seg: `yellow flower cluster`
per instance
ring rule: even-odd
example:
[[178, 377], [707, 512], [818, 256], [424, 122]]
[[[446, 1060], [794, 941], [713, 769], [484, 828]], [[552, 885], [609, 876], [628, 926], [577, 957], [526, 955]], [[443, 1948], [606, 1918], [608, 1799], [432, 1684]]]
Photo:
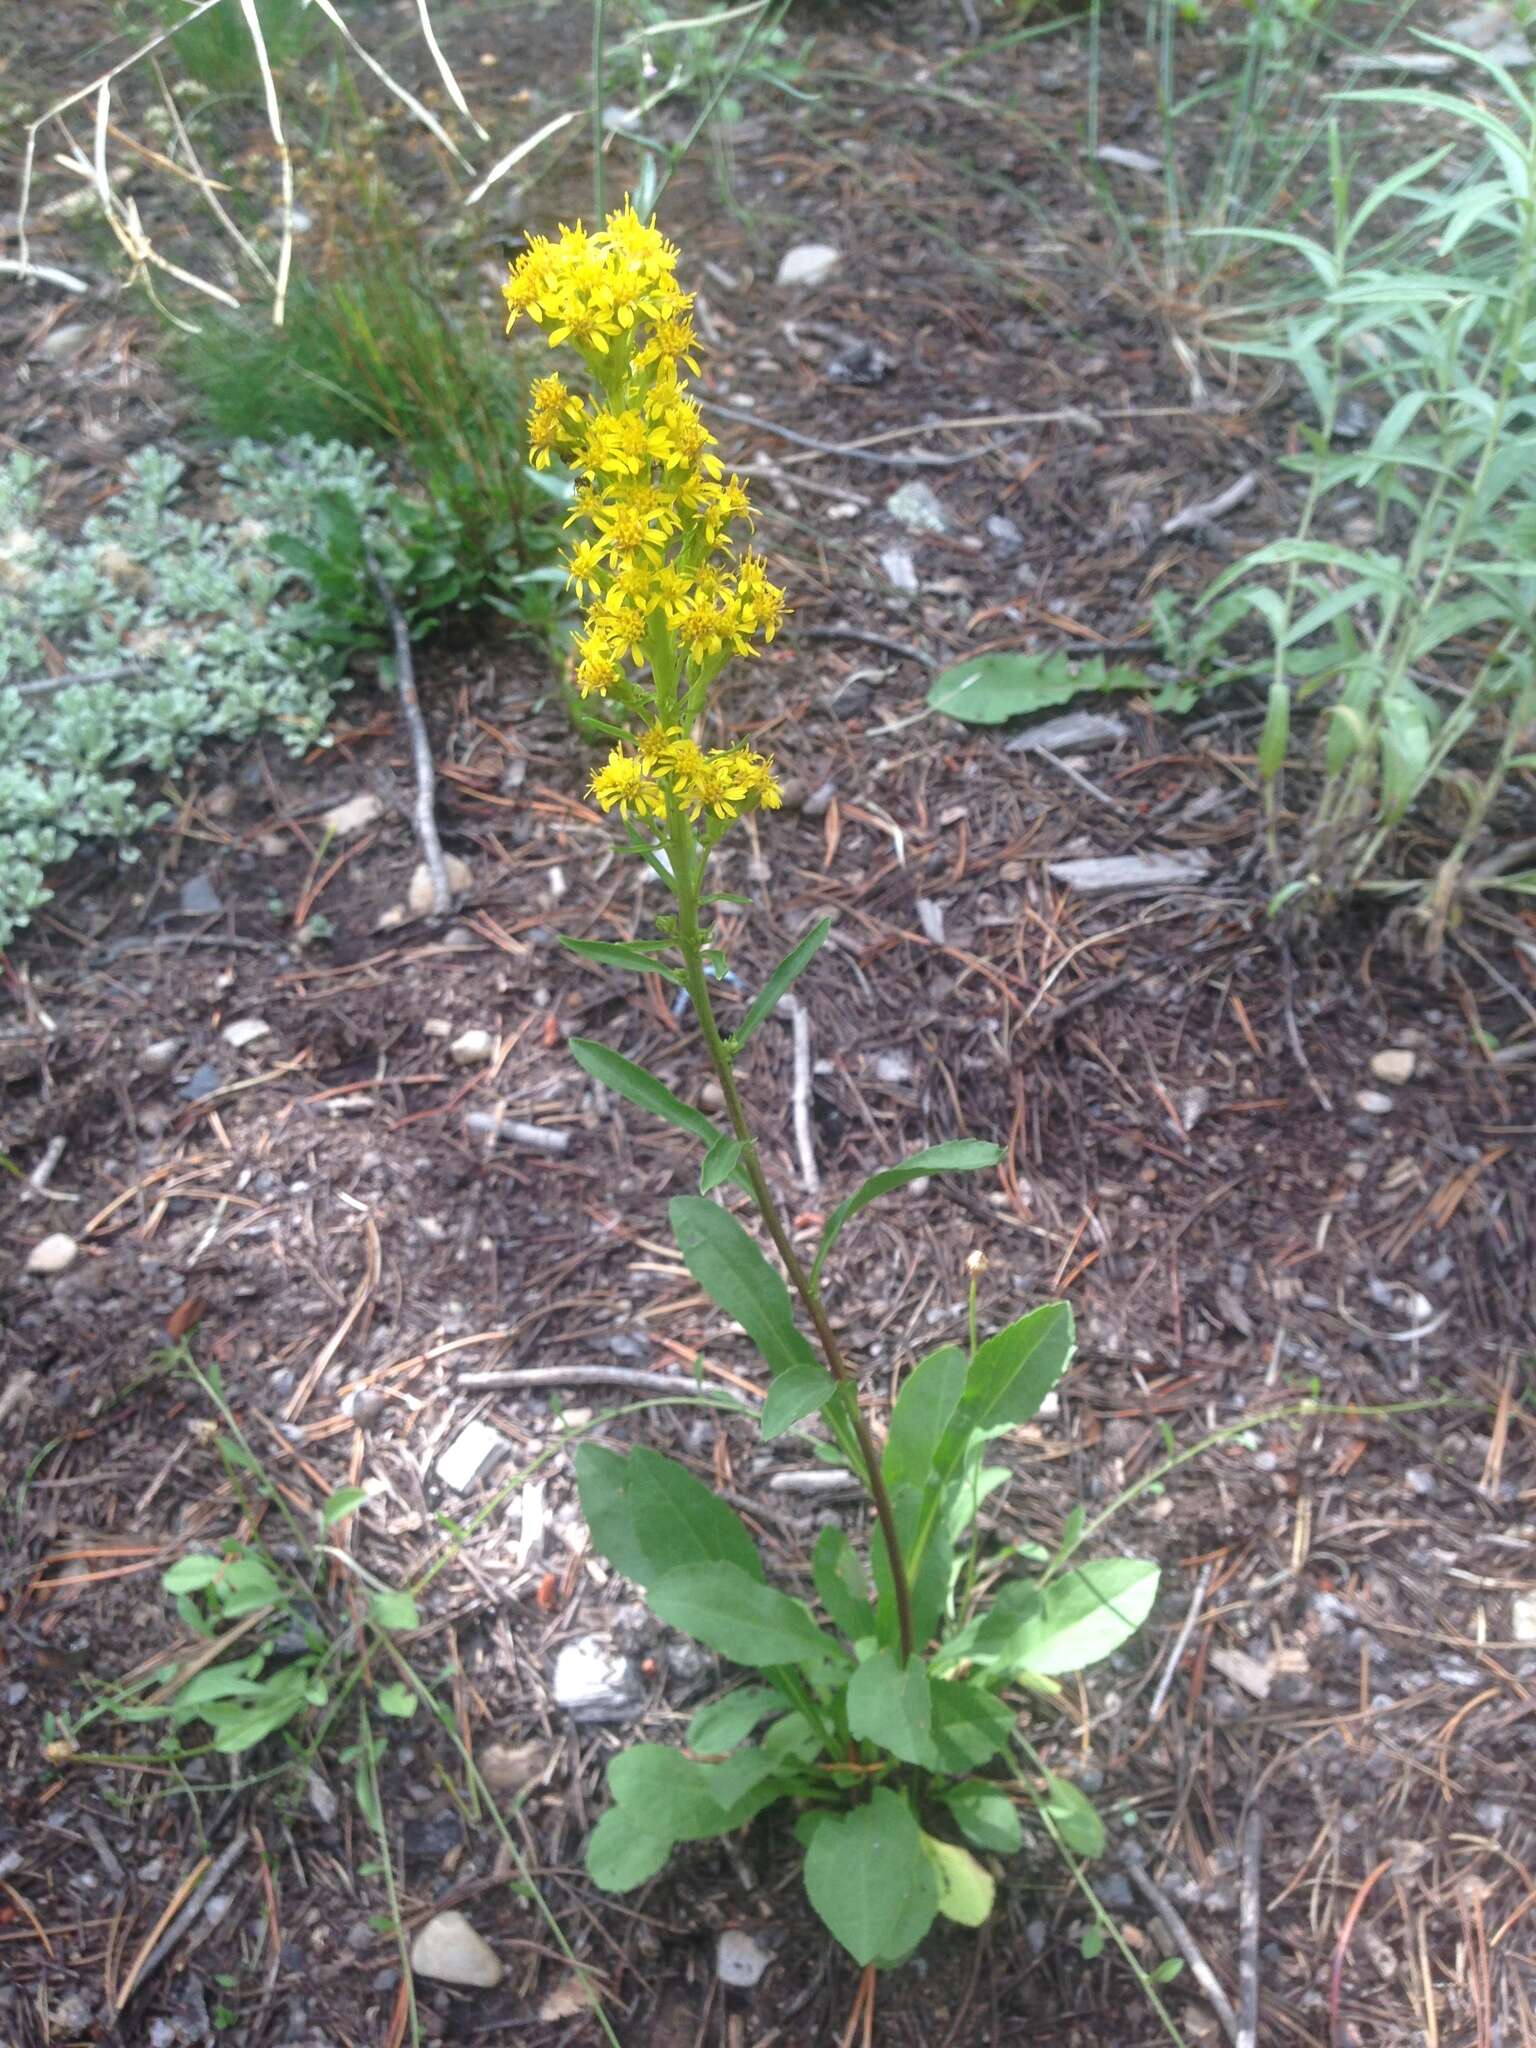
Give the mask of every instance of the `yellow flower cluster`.
[[568, 524], [583, 530], [566, 558], [570, 582], [586, 606], [574, 656], [579, 694], [617, 704], [645, 728], [633, 754], [617, 746], [590, 786], [601, 807], [639, 818], [667, 816], [669, 802], [715, 829], [749, 809], [777, 807], [780, 799], [770, 760], [739, 747], [705, 754], [692, 739], [711, 682], [732, 655], [752, 655], [773, 639], [785, 614], [784, 592], [769, 580], [762, 557], [737, 546], [736, 531], [752, 527], [751, 505], [740, 478], [725, 475], [683, 372], [699, 373], [691, 297], [676, 281], [677, 249], [627, 204], [595, 234], [563, 227], [556, 241], [532, 236], [504, 286], [509, 329], [523, 316], [580, 355], [595, 389], [585, 397], [551, 374], [532, 385], [529, 433], [532, 460], [542, 469], [559, 457], [579, 479]]

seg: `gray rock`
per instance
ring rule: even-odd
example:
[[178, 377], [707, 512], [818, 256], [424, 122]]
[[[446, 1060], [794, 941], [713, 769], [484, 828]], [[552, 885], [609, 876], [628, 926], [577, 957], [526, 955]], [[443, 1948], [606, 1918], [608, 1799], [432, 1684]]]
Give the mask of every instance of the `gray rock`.
[[639, 1673], [632, 1661], [599, 1636], [590, 1635], [564, 1645], [557, 1656], [554, 1675], [554, 1694], [556, 1703], [578, 1724], [619, 1723], [634, 1719], [644, 1706], [645, 1692]]
[[984, 532], [996, 543], [998, 551], [1006, 557], [1020, 551], [1024, 543], [1024, 534], [1017, 524], [1005, 515], [993, 514], [984, 521]]
[[180, 1038], [172, 1037], [153, 1042], [142, 1051], [138, 1062], [140, 1071], [148, 1076], [157, 1077], [167, 1074], [175, 1064], [182, 1042]]
[[773, 1960], [773, 1952], [747, 1930], [727, 1928], [719, 1934], [717, 1946], [717, 1972], [721, 1982], [732, 1989], [752, 1989], [758, 1984]]
[[1359, 1090], [1354, 1097], [1355, 1105], [1362, 1111], [1371, 1116], [1379, 1117], [1391, 1114], [1395, 1106], [1393, 1097], [1378, 1090]]
[[192, 916], [218, 915], [224, 909], [223, 903], [212, 883], [205, 874], [196, 874], [183, 882], [179, 895], [179, 907], [182, 914]]
[[809, 288], [822, 284], [836, 272], [842, 263], [842, 254], [836, 247], [822, 243], [811, 242], [793, 245], [783, 254], [776, 276], [777, 286]]
[[450, 1910], [437, 1914], [420, 1929], [411, 1947], [410, 1962], [413, 1973], [441, 1982], [471, 1988], [496, 1988], [505, 1974], [503, 1964], [462, 1913]]
[[489, 1464], [510, 1453], [511, 1445], [500, 1433], [480, 1419], [469, 1421], [435, 1460], [434, 1471], [437, 1478], [456, 1491], [465, 1492]]
[[886, 499], [886, 508], [890, 515], [910, 531], [917, 533], [944, 534], [951, 530], [952, 522], [936, 494], [928, 484], [919, 479], [904, 484]]
[[1446, 41], [1460, 44], [1507, 66], [1529, 65], [1533, 60], [1532, 51], [1514, 11], [1508, 6], [1490, 0], [1490, 4], [1481, 5], [1443, 25], [1439, 32]]
[[1005, 752], [1026, 753], [1041, 749], [1054, 753], [1112, 744], [1125, 736], [1129, 729], [1121, 719], [1105, 713], [1087, 710], [1075, 710], [1032, 726], [1005, 743]]
[[221, 1078], [217, 1068], [210, 1063], [204, 1061], [178, 1086], [177, 1093], [183, 1100], [194, 1101], [199, 1100], [215, 1092], [221, 1084]]
[[271, 1027], [264, 1019], [249, 1017], [235, 1020], [225, 1027], [221, 1034], [224, 1041], [236, 1050], [241, 1050], [271, 1035]]

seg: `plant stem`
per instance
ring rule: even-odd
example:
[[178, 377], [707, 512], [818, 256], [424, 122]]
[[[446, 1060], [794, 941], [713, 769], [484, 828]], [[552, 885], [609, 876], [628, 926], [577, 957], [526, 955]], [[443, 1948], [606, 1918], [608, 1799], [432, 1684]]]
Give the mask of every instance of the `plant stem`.
[[722, 1091], [732, 1131], [742, 1147], [742, 1161], [756, 1205], [790, 1281], [810, 1317], [832, 1376], [847, 1393], [847, 1412], [864, 1464], [864, 1475], [885, 1542], [898, 1623], [901, 1663], [909, 1660], [915, 1647], [910, 1588], [890, 1497], [882, 1476], [879, 1454], [861, 1406], [857, 1378], [843, 1353], [817, 1289], [800, 1262], [761, 1168], [757, 1148], [734, 1075], [731, 1059], [716, 1022], [702, 959], [703, 943], [698, 920], [699, 885], [704, 865], [689, 842], [692, 833], [679, 828], [669, 834], [679, 910], [678, 939], [685, 980], [709, 1058]]
[[606, 214], [604, 149], [605, 135], [605, 91], [604, 72], [605, 0], [594, 0], [591, 67], [592, 71], [593, 186], [595, 225], [600, 226]]

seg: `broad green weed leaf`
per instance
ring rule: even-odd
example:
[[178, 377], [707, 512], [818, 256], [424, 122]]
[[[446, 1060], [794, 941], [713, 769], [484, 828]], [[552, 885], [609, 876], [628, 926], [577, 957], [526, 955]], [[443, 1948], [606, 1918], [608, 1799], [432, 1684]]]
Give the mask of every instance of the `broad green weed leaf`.
[[823, 1367], [813, 1365], [791, 1367], [774, 1378], [767, 1393], [760, 1420], [763, 1439], [772, 1440], [823, 1407], [835, 1391], [837, 1384]]
[[673, 1460], [640, 1446], [623, 1455], [590, 1442], [578, 1447], [574, 1461], [581, 1507], [597, 1549], [626, 1577], [647, 1588], [669, 1572], [694, 1564], [730, 1563], [760, 1582], [764, 1573], [757, 1549], [741, 1520], [728, 1504]]
[[1150, 1614], [1159, 1582], [1159, 1567], [1150, 1561], [1111, 1558], [1087, 1565], [1044, 1588], [1039, 1612], [1021, 1621], [1005, 1649], [996, 1652], [999, 1668], [1051, 1677], [1076, 1672], [1108, 1656], [1132, 1636]]
[[1079, 1788], [1067, 1780], [1047, 1775], [1045, 1793], [1039, 1799], [1040, 1808], [1051, 1820], [1065, 1845], [1075, 1855], [1096, 1858], [1104, 1853], [1106, 1839], [1103, 1824], [1097, 1812]]
[[668, 1860], [673, 1844], [670, 1839], [646, 1830], [634, 1814], [617, 1805], [602, 1815], [588, 1840], [586, 1859], [589, 1876], [601, 1890], [617, 1894], [634, 1890], [659, 1873]]
[[872, 1597], [863, 1565], [845, 1532], [834, 1525], [823, 1528], [813, 1551], [813, 1578], [820, 1600], [835, 1625], [852, 1643], [874, 1637], [876, 1626]]
[[691, 1718], [687, 1732], [687, 1747], [702, 1755], [730, 1752], [745, 1740], [765, 1717], [782, 1703], [780, 1695], [770, 1686], [745, 1685], [698, 1709]]
[[329, 1528], [345, 1518], [365, 1503], [368, 1497], [366, 1488], [348, 1486], [338, 1489], [326, 1498], [321, 1510], [321, 1520], [324, 1527]]
[[990, 1915], [995, 1897], [995, 1881], [966, 1848], [941, 1841], [923, 1832], [921, 1846], [933, 1869], [938, 1887], [938, 1912], [961, 1926], [980, 1927]]
[[744, 1047], [760, 1025], [809, 964], [831, 931], [834, 920], [828, 917], [814, 925], [777, 966], [749, 1008], [730, 1040], [735, 1051]]
[[907, 1763], [931, 1767], [935, 1756], [931, 1734], [932, 1712], [928, 1673], [919, 1657], [910, 1658], [903, 1668], [893, 1650], [879, 1650], [858, 1667], [849, 1683], [846, 1698], [849, 1733], [856, 1738], [873, 1742]]
[[[907, 1559], [914, 1642], [920, 1649], [933, 1636], [948, 1596], [953, 1570], [953, 1549], [941, 1519], [934, 1522], [914, 1573], [911, 1566], [915, 1545], [925, 1517], [927, 1493], [913, 1486], [904, 1486], [891, 1492], [892, 1509], [903, 1556]], [[898, 1620], [883, 1528], [877, 1526], [870, 1541], [870, 1562], [877, 1595], [878, 1634], [883, 1645], [890, 1647], [898, 1641]]]
[[737, 1663], [763, 1668], [784, 1664], [827, 1665], [846, 1664], [846, 1656], [834, 1639], [819, 1628], [805, 1604], [761, 1583], [733, 1563], [690, 1566], [667, 1574], [648, 1589], [648, 1603], [659, 1618]]
[[712, 1144], [701, 1165], [699, 1182], [700, 1194], [707, 1195], [736, 1176], [742, 1157], [744, 1148], [741, 1141], [729, 1134], [722, 1134]]
[[930, 1476], [937, 1447], [950, 1422], [964, 1386], [967, 1369], [966, 1353], [958, 1346], [949, 1345], [932, 1352], [916, 1366], [902, 1386], [892, 1412], [882, 1463], [882, 1473], [890, 1489], [905, 1484], [924, 1485]]
[[173, 1594], [185, 1594], [203, 1589], [220, 1577], [224, 1567], [222, 1559], [199, 1553], [178, 1560], [162, 1575], [162, 1584], [166, 1591]]
[[881, 1196], [934, 1173], [983, 1170], [997, 1164], [1002, 1156], [1001, 1148], [985, 1141], [957, 1140], [930, 1147], [899, 1164], [875, 1173], [832, 1212], [825, 1226], [812, 1269], [812, 1280], [818, 1279], [823, 1265], [844, 1225]]
[[679, 1750], [661, 1744], [638, 1744], [616, 1755], [608, 1767], [608, 1786], [620, 1808], [634, 1815], [647, 1831], [675, 1841], [703, 1840], [729, 1831], [778, 1794], [771, 1783], [779, 1769], [776, 1760], [759, 1750], [742, 1752], [717, 1766], [685, 1758]]
[[403, 1682], [395, 1681], [380, 1687], [375, 1696], [376, 1703], [380, 1711], [393, 1718], [405, 1720], [415, 1715], [419, 1702], [413, 1690]]
[[1003, 1854], [1014, 1854], [1022, 1847], [1023, 1831], [1016, 1805], [999, 1789], [974, 1782], [953, 1786], [938, 1795], [969, 1842], [981, 1849]]
[[1016, 1716], [1008, 1706], [975, 1683], [933, 1677], [930, 1682], [933, 1717], [933, 1736], [940, 1768], [955, 1773], [977, 1770], [1008, 1747], [1013, 1735]]
[[925, 1854], [919, 1828], [903, 1799], [881, 1786], [873, 1791], [867, 1804], [842, 1815], [828, 1815], [816, 1829], [805, 1858], [805, 1885], [811, 1903], [836, 1939], [860, 1965], [892, 1965], [911, 1952], [927, 1933], [938, 1910], [939, 1888], [933, 1866]]
[[1066, 1303], [1049, 1303], [1031, 1311], [980, 1345], [971, 1363], [962, 1400], [935, 1458], [936, 1470], [947, 1476], [958, 1467], [972, 1432], [1016, 1425], [1032, 1418], [1065, 1372], [1074, 1348], [1073, 1312]]
[[716, 1203], [700, 1197], [680, 1196], [669, 1205], [670, 1222], [689, 1272], [719, 1308], [745, 1331], [773, 1372], [816, 1363], [814, 1352], [796, 1326], [788, 1288], [743, 1225]]
[[928, 707], [973, 725], [992, 725], [1059, 705], [1082, 693], [1145, 689], [1148, 681], [1141, 671], [1123, 666], [1107, 667], [1100, 656], [1076, 662], [1063, 653], [1039, 654], [1005, 651], [979, 655], [946, 669], [935, 679], [928, 693]]
[[416, 1629], [420, 1624], [419, 1612], [413, 1596], [403, 1591], [384, 1591], [373, 1594], [369, 1604], [369, 1618], [374, 1625], [385, 1631], [406, 1631]]

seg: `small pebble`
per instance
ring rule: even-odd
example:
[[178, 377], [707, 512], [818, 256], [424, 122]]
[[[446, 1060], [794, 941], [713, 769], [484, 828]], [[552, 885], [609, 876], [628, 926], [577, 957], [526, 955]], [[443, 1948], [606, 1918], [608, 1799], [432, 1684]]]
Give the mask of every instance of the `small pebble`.
[[1390, 1095], [1374, 1090], [1359, 1090], [1354, 1097], [1357, 1107], [1371, 1116], [1385, 1116], [1391, 1114], [1395, 1106], [1394, 1100]]
[[454, 1063], [462, 1067], [471, 1067], [486, 1063], [491, 1059], [496, 1041], [491, 1033], [482, 1029], [470, 1029], [461, 1034], [450, 1046], [450, 1056]]
[[[413, 871], [408, 888], [407, 902], [412, 915], [423, 916], [430, 914], [436, 907], [432, 877], [425, 863], [420, 863]], [[467, 863], [456, 855], [445, 855], [444, 865], [450, 896], [457, 897], [467, 893], [473, 886], [472, 872]]]
[[840, 267], [842, 260], [841, 252], [834, 246], [822, 243], [808, 242], [790, 247], [781, 258], [775, 281], [782, 288], [797, 287], [810, 288], [825, 282]]
[[600, 1637], [588, 1636], [562, 1646], [557, 1657], [554, 1675], [555, 1702], [578, 1723], [622, 1722], [633, 1719], [644, 1706], [644, 1690], [634, 1664]]
[[30, 1273], [50, 1277], [62, 1274], [74, 1264], [79, 1254], [80, 1248], [76, 1240], [67, 1234], [59, 1232], [47, 1235], [33, 1246], [27, 1257], [26, 1270]]
[[238, 1051], [270, 1035], [272, 1027], [260, 1018], [246, 1018], [233, 1021], [220, 1033], [225, 1042]]
[[437, 1914], [418, 1931], [410, 1951], [410, 1965], [415, 1974], [463, 1987], [492, 1989], [499, 1985], [505, 1973], [503, 1964], [462, 1913], [450, 1910]]
[[373, 793], [363, 793], [334, 806], [323, 814], [321, 821], [322, 828], [333, 837], [348, 837], [364, 829], [382, 816], [383, 807], [381, 799]]
[[1417, 1054], [1410, 1048], [1391, 1048], [1376, 1053], [1370, 1060], [1370, 1071], [1377, 1080], [1392, 1086], [1401, 1085], [1412, 1079], [1417, 1066]]
[[199, 874], [191, 877], [182, 884], [179, 897], [179, 907], [183, 914], [192, 916], [217, 915], [223, 910], [222, 901], [211, 883], [205, 875]]
[[732, 1989], [752, 1989], [759, 1983], [773, 1959], [773, 1953], [749, 1931], [727, 1928], [719, 1935], [717, 1949], [717, 1971], [721, 1982]]
[[141, 1073], [157, 1077], [168, 1073], [174, 1065], [182, 1043], [179, 1038], [172, 1037], [153, 1042], [141, 1052], [138, 1063]]
[[548, 1746], [536, 1739], [513, 1745], [493, 1741], [486, 1745], [476, 1758], [479, 1771], [492, 1792], [505, 1797], [523, 1791], [543, 1773], [551, 1755]]
[[467, 1490], [488, 1464], [508, 1454], [512, 1448], [507, 1439], [483, 1421], [475, 1419], [466, 1424], [446, 1449], [438, 1454], [434, 1467], [436, 1477], [444, 1484], [459, 1492]]
[[1514, 1640], [1521, 1643], [1536, 1643], [1536, 1592], [1516, 1595], [1511, 1604], [1511, 1631]]

